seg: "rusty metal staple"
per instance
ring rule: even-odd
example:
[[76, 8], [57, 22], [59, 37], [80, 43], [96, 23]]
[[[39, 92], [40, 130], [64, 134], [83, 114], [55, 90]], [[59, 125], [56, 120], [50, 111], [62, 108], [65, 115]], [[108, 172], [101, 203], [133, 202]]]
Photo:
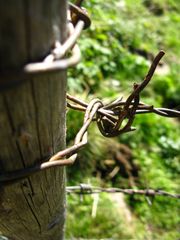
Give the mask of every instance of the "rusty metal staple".
[[106, 188], [94, 186], [92, 186], [88, 184], [81, 184], [78, 186], [70, 186], [66, 187], [66, 192], [69, 194], [78, 194], [82, 195], [87, 194], [97, 194], [105, 192], [106, 193], [121, 193], [131, 195], [142, 195], [154, 197], [155, 196], [162, 196], [174, 198], [180, 199], [180, 194], [168, 193], [170, 192], [163, 191], [159, 189], [156, 190], [152, 189], [131, 189], [113, 188]]

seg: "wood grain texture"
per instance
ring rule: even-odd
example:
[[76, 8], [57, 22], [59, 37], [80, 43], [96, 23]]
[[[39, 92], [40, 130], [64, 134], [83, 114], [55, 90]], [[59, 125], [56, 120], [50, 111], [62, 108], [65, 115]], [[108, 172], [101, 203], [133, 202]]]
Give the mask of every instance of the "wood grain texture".
[[[66, 83], [66, 71], [29, 76], [23, 83], [11, 89], [7, 89], [0, 93], [0, 173], [27, 167], [48, 158], [54, 153], [65, 147], [65, 105]], [[65, 212], [65, 175], [63, 167], [58, 169], [51, 169], [33, 175], [20, 181], [7, 186], [0, 185], [0, 231], [10, 239], [19, 240], [63, 239]], [[66, 36], [66, 0], [53, 0], [49, 1], [43, 0], [1, 0], [0, 5], [0, 81], [1, 83], [1, 74], [5, 71], [11, 72], [15, 69], [21, 69], [26, 63], [41, 60], [49, 52], [54, 41], [59, 40], [63, 41]]]

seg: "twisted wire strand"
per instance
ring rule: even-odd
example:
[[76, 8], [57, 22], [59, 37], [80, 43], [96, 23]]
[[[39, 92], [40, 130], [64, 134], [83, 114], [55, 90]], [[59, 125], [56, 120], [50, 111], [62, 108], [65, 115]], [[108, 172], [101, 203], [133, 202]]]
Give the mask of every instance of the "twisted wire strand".
[[154, 197], [155, 196], [160, 196], [169, 197], [173, 198], [180, 199], [180, 194], [171, 193], [169, 192], [158, 189], [159, 190], [151, 189], [132, 189], [114, 188], [105, 188], [96, 186], [92, 186], [88, 184], [81, 184], [77, 186], [70, 186], [66, 187], [66, 192], [69, 194], [91, 194], [108, 193], [121, 193], [129, 195], [142, 195]]

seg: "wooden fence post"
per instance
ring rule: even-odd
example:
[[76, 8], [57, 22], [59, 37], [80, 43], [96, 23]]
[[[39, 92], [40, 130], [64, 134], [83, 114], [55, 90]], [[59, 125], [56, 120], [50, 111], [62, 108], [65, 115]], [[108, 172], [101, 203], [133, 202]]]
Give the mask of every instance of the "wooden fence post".
[[[66, 71], [57, 72], [27, 76], [20, 84], [0, 91], [0, 173], [24, 168], [32, 165], [49, 157], [54, 153], [65, 147], [65, 105], [66, 83]], [[32, 62], [41, 61], [49, 52], [55, 40], [63, 41], [66, 36], [66, 0], [53, 0], [49, 1], [43, 0], [0, 0], [0, 86], [7, 83], [10, 85], [20, 79], [16, 72], [22, 69], [25, 64]], [[0, 232], [11, 239], [16, 240], [55, 240], [63, 239], [65, 212], [65, 177], [64, 168], [53, 168], [33, 175], [17, 182], [6, 186], [2, 184], [0, 186]]]

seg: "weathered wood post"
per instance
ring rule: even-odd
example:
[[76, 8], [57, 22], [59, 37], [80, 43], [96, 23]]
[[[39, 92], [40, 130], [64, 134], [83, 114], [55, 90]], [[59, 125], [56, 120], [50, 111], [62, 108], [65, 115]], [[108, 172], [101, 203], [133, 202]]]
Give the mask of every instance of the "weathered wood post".
[[[21, 79], [19, 73], [27, 63], [32, 62], [41, 61], [49, 52], [55, 40], [63, 41], [66, 36], [66, 0], [53, 0], [49, 1], [43, 0], [1, 0], [0, 3], [0, 111], [0, 173], [25, 168], [46, 159], [56, 152], [65, 147], [65, 102], [66, 80], [66, 71], [29, 75]], [[0, 232], [11, 239], [16, 240], [58, 240], [63, 238], [65, 203], [65, 187], [64, 189], [65, 176], [63, 168], [53, 168], [36, 174], [6, 186], [2, 184], [0, 186]]]

